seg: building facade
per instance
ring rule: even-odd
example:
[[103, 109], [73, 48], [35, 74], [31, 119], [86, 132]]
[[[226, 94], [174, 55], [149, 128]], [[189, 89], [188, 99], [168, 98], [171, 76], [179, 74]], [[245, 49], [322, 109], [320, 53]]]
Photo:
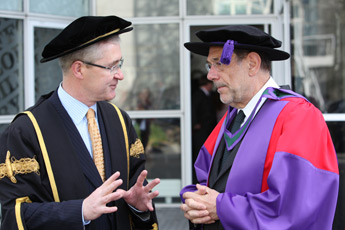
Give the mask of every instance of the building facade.
[[34, 104], [40, 95], [55, 89], [63, 79], [56, 61], [40, 64], [41, 53], [45, 44], [75, 18], [86, 15], [117, 15], [133, 22], [134, 31], [121, 35], [123, 56], [125, 60], [123, 68], [125, 78], [119, 85], [114, 103], [128, 111], [145, 146], [147, 157], [148, 178], [160, 177], [162, 181], [159, 188], [161, 195], [156, 202], [168, 205], [175, 205], [179, 203], [178, 193], [181, 187], [192, 182], [192, 159], [191, 96], [197, 80], [207, 72], [204, 68], [205, 58], [192, 55], [183, 47], [183, 43], [197, 40], [193, 32], [212, 27], [233, 24], [245, 24], [255, 26], [271, 34], [283, 42], [282, 49], [292, 54], [288, 61], [273, 63], [272, 76], [281, 85], [290, 85], [293, 90], [304, 95], [322, 111], [331, 133], [337, 153], [341, 179], [337, 211], [334, 223], [334, 229], [345, 229], [345, 91], [345, 30], [340, 28], [345, 28], [345, 2], [341, 0], [169, 0], [130, 0], [126, 1], [112, 0], [1, 0], [0, 5], [0, 134], [4, 130], [17, 113]]

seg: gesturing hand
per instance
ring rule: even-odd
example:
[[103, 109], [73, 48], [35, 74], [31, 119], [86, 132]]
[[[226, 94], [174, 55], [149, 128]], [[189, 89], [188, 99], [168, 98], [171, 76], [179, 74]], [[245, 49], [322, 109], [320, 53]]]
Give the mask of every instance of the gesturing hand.
[[152, 181], [145, 186], [143, 184], [147, 175], [147, 171], [143, 170], [139, 176], [138, 176], [136, 184], [133, 186], [127, 191], [123, 191], [123, 197], [126, 202], [130, 205], [141, 211], [153, 211], [152, 199], [158, 196], [159, 192], [157, 191], [151, 192], [151, 191], [154, 187], [160, 183], [160, 179], [157, 178]]
[[117, 206], [109, 207], [105, 205], [108, 203], [120, 199], [123, 195], [123, 190], [119, 190], [112, 192], [119, 187], [122, 183], [122, 179], [116, 179], [120, 176], [120, 172], [116, 172], [99, 187], [92, 193], [83, 201], [83, 213], [85, 221], [93, 220], [97, 218], [103, 214], [117, 212]]

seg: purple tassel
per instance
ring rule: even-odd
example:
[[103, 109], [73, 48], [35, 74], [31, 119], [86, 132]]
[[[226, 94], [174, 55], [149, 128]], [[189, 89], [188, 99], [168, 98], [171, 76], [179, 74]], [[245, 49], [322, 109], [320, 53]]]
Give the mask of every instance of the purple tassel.
[[231, 61], [232, 53], [233, 55], [234, 45], [234, 41], [232, 40], [227, 40], [227, 41], [224, 45], [220, 61], [223, 64], [229, 65]]

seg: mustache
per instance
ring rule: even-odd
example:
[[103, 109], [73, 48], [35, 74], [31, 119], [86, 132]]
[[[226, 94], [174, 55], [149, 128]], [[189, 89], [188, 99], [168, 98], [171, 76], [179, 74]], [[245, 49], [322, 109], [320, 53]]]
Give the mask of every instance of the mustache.
[[214, 83], [214, 85], [217, 89], [218, 88], [226, 86], [224, 83]]

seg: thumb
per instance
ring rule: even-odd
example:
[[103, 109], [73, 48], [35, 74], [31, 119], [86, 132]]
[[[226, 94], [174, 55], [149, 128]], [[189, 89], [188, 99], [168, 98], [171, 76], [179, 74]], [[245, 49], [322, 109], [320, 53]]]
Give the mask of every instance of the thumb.
[[200, 195], [205, 195], [207, 192], [207, 186], [199, 185], [201, 184], [196, 184], [196, 188], [198, 189], [197, 193]]

